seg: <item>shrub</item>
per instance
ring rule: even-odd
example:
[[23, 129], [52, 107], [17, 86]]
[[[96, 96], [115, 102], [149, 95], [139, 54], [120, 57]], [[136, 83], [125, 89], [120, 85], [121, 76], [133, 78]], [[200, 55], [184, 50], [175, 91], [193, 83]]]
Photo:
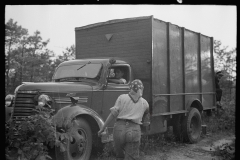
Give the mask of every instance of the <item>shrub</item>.
[[235, 100], [233, 100], [225, 99], [223, 96], [222, 103], [222, 109], [217, 109], [219, 110], [215, 111], [213, 115], [209, 117], [204, 115], [203, 116], [203, 123], [206, 123], [208, 132], [216, 133], [217, 132], [222, 131], [226, 132], [224, 131], [235, 133]]
[[6, 131], [6, 140], [5, 138], [6, 147], [5, 149], [6, 159], [11, 160], [16, 160], [14, 159], [23, 160], [42, 160], [51, 159], [48, 153], [48, 147], [53, 148], [55, 145], [60, 147], [63, 152], [65, 147], [64, 141], [67, 137], [65, 132], [61, 133], [56, 131], [55, 123], [54, 125], [53, 121], [52, 110], [48, 109], [45, 109], [40, 111], [36, 110], [36, 114], [25, 118], [21, 121], [17, 123], [17, 122], [12, 120], [8, 121], [5, 125]]

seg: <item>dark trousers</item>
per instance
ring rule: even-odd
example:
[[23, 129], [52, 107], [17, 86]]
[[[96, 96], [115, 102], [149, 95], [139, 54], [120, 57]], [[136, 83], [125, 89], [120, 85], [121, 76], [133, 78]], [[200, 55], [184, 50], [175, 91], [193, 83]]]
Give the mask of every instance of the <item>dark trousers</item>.
[[114, 148], [116, 153], [116, 157], [118, 160], [122, 159], [127, 160], [137, 160], [139, 157], [139, 149], [141, 136], [141, 132], [140, 125], [132, 122], [128, 122], [121, 120], [119, 120], [115, 123], [113, 132]]
[[219, 102], [221, 101], [222, 93], [222, 89], [216, 89], [216, 101], [220, 101]]

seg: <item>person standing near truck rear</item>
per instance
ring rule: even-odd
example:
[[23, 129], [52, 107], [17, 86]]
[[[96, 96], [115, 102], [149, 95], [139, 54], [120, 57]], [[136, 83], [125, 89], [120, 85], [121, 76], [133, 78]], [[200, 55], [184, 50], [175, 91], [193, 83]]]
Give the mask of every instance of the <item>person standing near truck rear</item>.
[[219, 83], [221, 78], [222, 78], [223, 74], [221, 71], [217, 71], [219, 72], [216, 72], [215, 80], [216, 90], [216, 95], [217, 107], [222, 108], [221, 104], [222, 90], [220, 87]]
[[[141, 130], [140, 125], [145, 125], [143, 126], [149, 125], [149, 105], [147, 101], [142, 97], [144, 87], [140, 80], [136, 79], [130, 83], [130, 91], [128, 94], [124, 94], [120, 95], [116, 101], [115, 105], [110, 109], [111, 112], [108, 117], [103, 126], [98, 133], [99, 137], [105, 129], [108, 124], [114, 119], [116, 119], [113, 132], [114, 147], [116, 154], [116, 158], [119, 160], [123, 159], [126, 160], [137, 160], [139, 157], [139, 150], [141, 135]], [[148, 120], [142, 123], [142, 119]]]

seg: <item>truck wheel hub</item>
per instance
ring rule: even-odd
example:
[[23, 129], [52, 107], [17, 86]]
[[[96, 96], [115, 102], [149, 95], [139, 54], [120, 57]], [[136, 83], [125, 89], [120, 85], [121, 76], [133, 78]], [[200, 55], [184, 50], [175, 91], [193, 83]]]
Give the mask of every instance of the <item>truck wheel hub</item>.
[[82, 130], [78, 130], [76, 134], [75, 135], [74, 137], [73, 135], [73, 140], [70, 144], [69, 148], [70, 154], [73, 157], [71, 158], [75, 158], [77, 159], [83, 155], [84, 154], [87, 143], [86, 139], [86, 135], [84, 131]]
[[86, 143], [86, 141], [83, 137], [81, 140], [80, 138], [77, 145], [78, 147], [78, 152], [81, 154], [83, 154], [85, 149]]

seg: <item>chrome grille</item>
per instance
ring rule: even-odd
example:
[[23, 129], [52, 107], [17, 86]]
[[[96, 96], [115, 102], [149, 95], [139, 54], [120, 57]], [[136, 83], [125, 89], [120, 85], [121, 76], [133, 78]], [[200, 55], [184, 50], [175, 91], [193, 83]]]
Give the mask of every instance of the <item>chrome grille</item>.
[[34, 93], [17, 93], [16, 97], [15, 98], [14, 105], [13, 103], [14, 107], [12, 118], [14, 119], [19, 118], [23, 118], [31, 115], [32, 114], [32, 110], [35, 108], [34, 99], [34, 97], [38, 94]]

